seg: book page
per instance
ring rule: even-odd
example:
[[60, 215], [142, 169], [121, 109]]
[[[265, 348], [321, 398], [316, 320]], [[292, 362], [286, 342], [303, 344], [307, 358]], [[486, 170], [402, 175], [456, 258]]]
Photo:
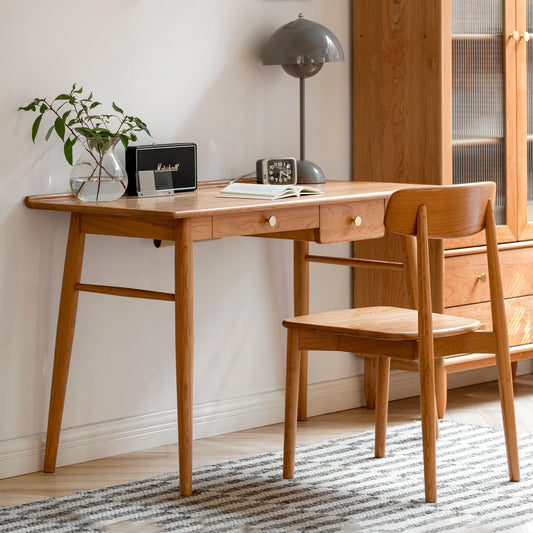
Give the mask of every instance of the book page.
[[222, 197], [238, 197], [245, 198], [276, 199], [311, 194], [322, 194], [322, 191], [316, 188], [304, 185], [300, 186], [296, 185], [289, 185], [241, 183], [232, 183], [225, 187], [217, 196]]

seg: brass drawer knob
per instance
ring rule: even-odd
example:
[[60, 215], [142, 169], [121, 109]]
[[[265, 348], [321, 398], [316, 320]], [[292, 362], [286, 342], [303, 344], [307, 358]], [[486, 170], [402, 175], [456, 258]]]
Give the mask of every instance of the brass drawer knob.
[[524, 41], [528, 42], [531, 37], [531, 34], [525, 30], [523, 34], [518, 34], [520, 33], [516, 30], [515, 30], [508, 36], [516, 41], [523, 37]]
[[487, 277], [486, 273], [482, 273], [476, 278], [483, 283], [485, 283], [487, 281]]
[[265, 219], [268, 224], [272, 227], [273, 227], [276, 225], [277, 221], [276, 217], [274, 216], [270, 216]]
[[362, 222], [362, 218], [359, 216], [357, 216], [352, 219], [352, 221], [353, 225], [357, 227], [361, 226]]

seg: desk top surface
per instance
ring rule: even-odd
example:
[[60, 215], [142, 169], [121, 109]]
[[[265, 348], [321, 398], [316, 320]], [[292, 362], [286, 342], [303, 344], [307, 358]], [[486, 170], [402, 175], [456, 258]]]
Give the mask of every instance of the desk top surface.
[[330, 181], [319, 186], [325, 194], [272, 200], [264, 200], [240, 198], [221, 198], [215, 197], [224, 185], [200, 186], [196, 191], [179, 193], [172, 196], [149, 198], [129, 197], [125, 196], [117, 200], [108, 202], [86, 202], [78, 199], [70, 193], [29, 196], [25, 198], [26, 206], [33, 209], [73, 212], [97, 215], [104, 215], [176, 219], [260, 210], [267, 206], [271, 209], [338, 203], [348, 200], [360, 199], [387, 198], [396, 190], [409, 187], [416, 187], [421, 185], [398, 183], [374, 182]]

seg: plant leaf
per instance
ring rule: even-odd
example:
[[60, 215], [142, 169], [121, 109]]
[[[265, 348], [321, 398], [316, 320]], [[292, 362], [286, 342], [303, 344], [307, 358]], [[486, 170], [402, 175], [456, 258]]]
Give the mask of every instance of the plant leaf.
[[31, 111], [36, 111], [36, 105], [40, 103], [40, 99], [36, 98], [26, 106], [22, 107], [19, 107], [18, 110]]
[[71, 166], [73, 163], [73, 156], [72, 149], [76, 141], [76, 139], [69, 138], [65, 141], [64, 146], [64, 154], [67, 161]]
[[35, 139], [37, 135], [39, 128], [43, 116], [41, 113], [35, 120], [33, 123], [32, 128], [32, 140], [35, 144]]
[[45, 140], [48, 141], [51, 134], [54, 131], [55, 127], [56, 126], [52, 125], [47, 132], [45, 136]]
[[140, 130], [145, 131], [148, 135], [152, 136], [151, 135], [146, 125], [142, 120], [137, 117], [132, 117], [132, 119]]
[[123, 114], [124, 114], [124, 111], [115, 104], [115, 102], [112, 103], [112, 108], [117, 112]]
[[63, 140], [64, 140], [65, 130], [65, 123], [60, 117], [56, 118], [54, 125], [55, 129], [55, 130], [59, 137]]
[[129, 141], [129, 137], [128, 139], [127, 135], [121, 134], [117, 135], [119, 136], [120, 140], [123, 145], [125, 149], [127, 149]]

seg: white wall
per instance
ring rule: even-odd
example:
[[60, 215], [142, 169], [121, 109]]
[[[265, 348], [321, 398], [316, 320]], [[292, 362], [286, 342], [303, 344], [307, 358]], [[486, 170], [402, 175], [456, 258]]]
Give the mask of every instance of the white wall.
[[[69, 0], [0, 0], [0, 312], [0, 477], [40, 468], [43, 435], [46, 425], [55, 332], [68, 219], [67, 214], [28, 210], [22, 205], [25, 195], [67, 191], [69, 169], [58, 141], [45, 142], [41, 134], [34, 145], [29, 134], [35, 115], [16, 110], [35, 97], [53, 97], [78, 82], [106, 104], [115, 101], [129, 113], [143, 117], [154, 136], [141, 142], [197, 142], [200, 181], [234, 177], [254, 170], [257, 157], [298, 154], [298, 82], [278, 68], [261, 65], [261, 48], [273, 31], [304, 11], [306, 17], [328, 26], [342, 42], [347, 62], [326, 65], [320, 74], [308, 81], [307, 156], [319, 164], [330, 178], [351, 179], [350, 0], [94, 0], [88, 3]], [[292, 313], [291, 243], [234, 238], [195, 245], [195, 432], [199, 436], [281, 420], [285, 336], [279, 322]], [[173, 317], [173, 307], [168, 303], [81, 294], [61, 442], [72, 445], [72, 454], [60, 451], [59, 464], [176, 440]], [[86, 282], [124, 285], [172, 292], [173, 249], [155, 249], [149, 240], [87, 237], [83, 278]], [[339, 308], [350, 304], [350, 272], [313, 266], [313, 308]], [[330, 361], [311, 360], [310, 381], [316, 383], [359, 375], [361, 367], [347, 354]], [[314, 412], [328, 410], [327, 400], [312, 404]], [[317, 397], [330, 395], [328, 387], [317, 385]], [[349, 254], [349, 246], [333, 247], [337, 253]], [[361, 401], [350, 388], [349, 404]]]

